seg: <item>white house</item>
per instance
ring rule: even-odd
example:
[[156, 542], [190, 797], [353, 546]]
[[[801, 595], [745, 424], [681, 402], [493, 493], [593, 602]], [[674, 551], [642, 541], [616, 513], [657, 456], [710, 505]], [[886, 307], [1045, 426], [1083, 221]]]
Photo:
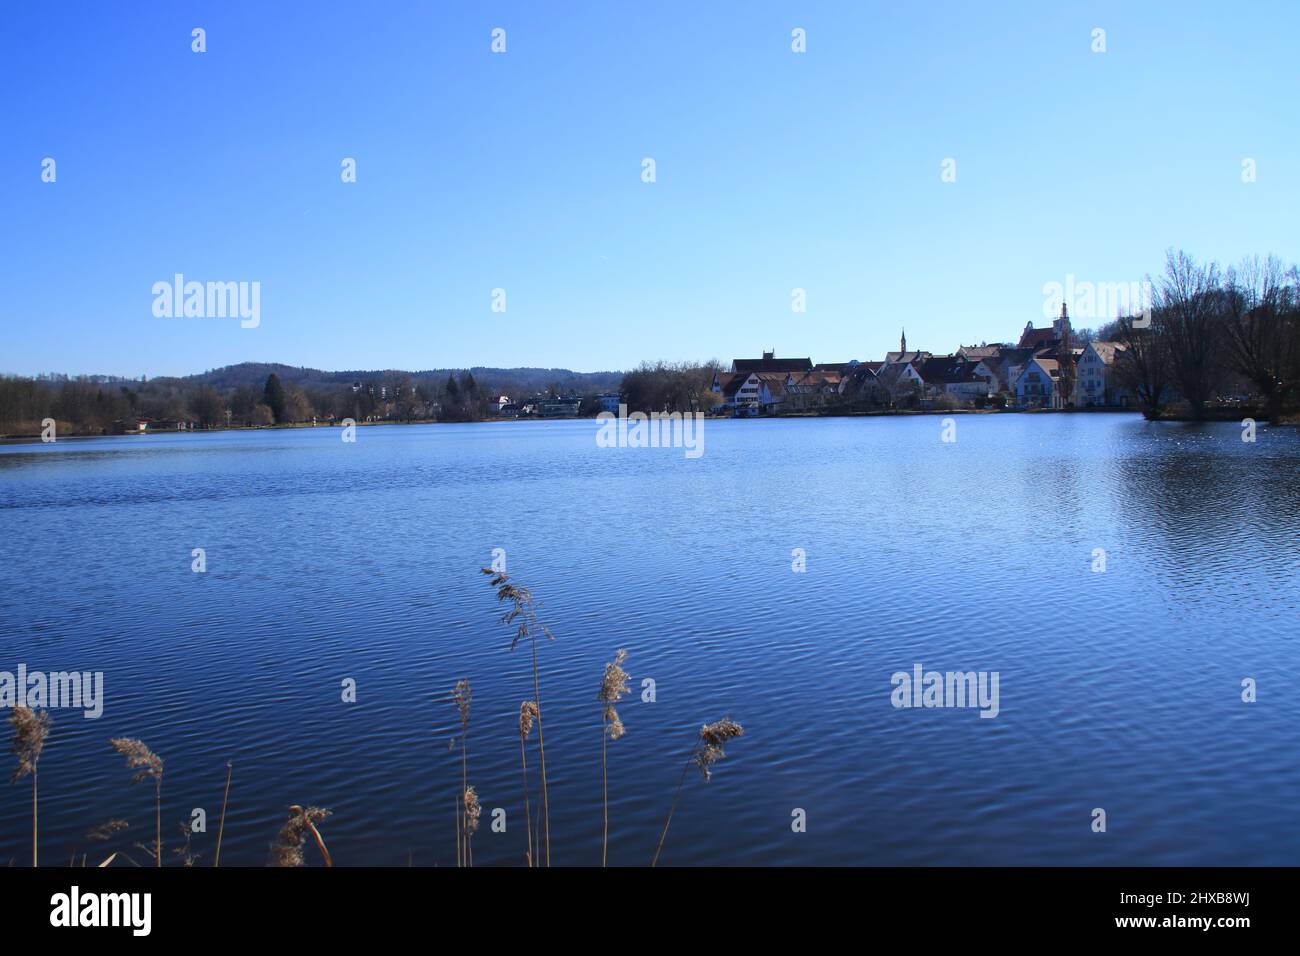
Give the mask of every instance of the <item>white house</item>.
[[1117, 382], [1115, 376], [1115, 364], [1119, 356], [1126, 350], [1122, 343], [1095, 341], [1088, 345], [1077, 365], [1075, 404], [1079, 407], [1098, 406], [1118, 406], [1130, 404], [1131, 394]]
[[[751, 372], [741, 378], [735, 390], [733, 404], [737, 415], [756, 415], [761, 411], [772, 412], [777, 410], [786, 399], [786, 386], [794, 380], [792, 374], [787, 372]], [[737, 385], [737, 381], [733, 379], [731, 385]]]
[[1004, 386], [1001, 376], [999, 363], [995, 357], [990, 357], [985, 359], [981, 359], [976, 362], [972, 371], [972, 376], [977, 379], [981, 379], [986, 383], [988, 395], [993, 395], [1002, 390]]

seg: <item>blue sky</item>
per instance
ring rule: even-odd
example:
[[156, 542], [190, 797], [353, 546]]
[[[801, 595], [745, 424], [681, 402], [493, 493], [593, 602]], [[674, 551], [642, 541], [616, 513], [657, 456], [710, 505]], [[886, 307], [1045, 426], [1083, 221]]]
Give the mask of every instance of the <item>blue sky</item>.
[[[337, 369], [539, 365], [591, 370], [629, 367], [644, 359], [728, 359], [769, 348], [822, 361], [880, 358], [906, 324], [909, 345], [942, 353], [979, 340], [1014, 339], [1027, 320], [1043, 324], [1045, 282], [1124, 282], [1158, 270], [1169, 247], [1231, 262], [1253, 252], [1300, 260], [1300, 124], [1296, 120], [1296, 3], [715, 3], [28, 3], [7, 5], [0, 42], [0, 343], [0, 372], [183, 374], [248, 360]], [[261, 282], [261, 325], [251, 330], [228, 318], [155, 318], [151, 286], [179, 272], [188, 279]], [[356, 158], [357, 183], [340, 182], [342, 158]], [[192, 28], [207, 30], [207, 53], [191, 52]], [[494, 27], [506, 29], [506, 54], [490, 52]], [[806, 29], [807, 53], [790, 51], [793, 28]], [[807, 312], [791, 311], [791, 289], [806, 289]], [[56, 159], [57, 181], [41, 182], [43, 158]], [[491, 311], [493, 288], [506, 289], [506, 313]], [[656, 182], [641, 182], [644, 157], [656, 160]], [[1091, 52], [1095, 27], [1106, 30], [1106, 53]], [[956, 159], [956, 182], [940, 181], [944, 159]], [[1242, 183], [1245, 158], [1255, 160], [1257, 181]]]

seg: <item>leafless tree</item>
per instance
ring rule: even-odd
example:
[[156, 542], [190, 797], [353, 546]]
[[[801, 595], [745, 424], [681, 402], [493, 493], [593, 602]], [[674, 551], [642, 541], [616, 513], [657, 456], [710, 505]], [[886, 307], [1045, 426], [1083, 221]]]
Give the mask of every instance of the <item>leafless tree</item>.
[[1166, 341], [1171, 377], [1197, 420], [1204, 417], [1206, 407], [1214, 392], [1219, 328], [1216, 315], [1220, 291], [1220, 279], [1217, 265], [1212, 262], [1200, 264], [1183, 251], [1167, 253], [1165, 273], [1156, 290], [1154, 325], [1155, 338]]
[[1155, 420], [1160, 417], [1168, 400], [1170, 365], [1167, 339], [1161, 332], [1154, 313], [1145, 324], [1136, 316], [1120, 317], [1116, 321], [1113, 333], [1114, 339], [1125, 347], [1116, 359], [1115, 374], [1120, 383], [1135, 395], [1145, 418]]
[[1228, 271], [1220, 306], [1224, 355], [1230, 368], [1250, 381], [1265, 400], [1266, 415], [1275, 422], [1300, 386], [1300, 324], [1297, 320], [1296, 271], [1294, 267], [1288, 273], [1277, 258], [1271, 256], [1262, 261], [1257, 257], [1248, 258], [1237, 267]]

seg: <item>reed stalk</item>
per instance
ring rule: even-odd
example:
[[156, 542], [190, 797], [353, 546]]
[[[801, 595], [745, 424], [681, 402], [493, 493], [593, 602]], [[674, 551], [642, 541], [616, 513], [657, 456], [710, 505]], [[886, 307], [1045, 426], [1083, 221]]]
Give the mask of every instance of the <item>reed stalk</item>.
[[481, 811], [480, 803], [474, 787], [467, 786], [463, 792], [463, 802], [465, 822], [465, 841], [467, 865], [473, 867], [472, 844], [472, 837], [478, 828]]
[[233, 761], [228, 761], [227, 766], [228, 770], [228, 774], [224, 792], [214, 864], [214, 868], [219, 867], [220, 856], [224, 831], [224, 826], [228, 802], [228, 798], [233, 770]]
[[530, 793], [526, 755], [526, 742], [539, 711], [534, 701], [525, 701], [520, 704], [519, 726], [520, 745], [525, 804], [525, 820], [528, 842], [528, 852], [527, 861], [530, 868], [535, 865], [533, 840], [533, 824], [530, 806]]
[[622, 666], [627, 656], [627, 651], [619, 649], [614, 660], [606, 665], [597, 698], [602, 705], [601, 757], [603, 812], [603, 832], [601, 864], [605, 868], [607, 859], [609, 814], [608, 809], [607, 740], [616, 740], [623, 736], [625, 729], [615, 706], [629, 691], [629, 676]]
[[543, 819], [542, 831], [546, 866], [550, 867], [549, 810], [549, 795], [537, 656], [537, 632], [541, 631], [548, 639], [554, 640], [554, 635], [538, 620], [531, 592], [528, 588], [511, 584], [507, 575], [489, 568], [481, 568], [482, 573], [490, 576], [489, 584], [496, 589], [498, 601], [511, 604], [511, 609], [502, 615], [501, 621], [508, 624], [517, 623], [516, 631], [510, 646], [512, 651], [523, 637], [529, 638], [534, 689], [533, 701], [537, 708], [536, 718], [538, 737]]
[[467, 779], [467, 731], [469, 722], [472, 694], [469, 679], [461, 679], [456, 684], [452, 694], [452, 699], [458, 709], [461, 731], [460, 736], [462, 763], [462, 785], [461, 789], [462, 799], [458, 811], [458, 845], [462, 846], [460, 865], [471, 866], [470, 847], [467, 828], [468, 822], [466, 811], [465, 795], [469, 791]]
[[15, 783], [25, 775], [32, 775], [32, 868], [38, 867], [38, 764], [51, 724], [51, 719], [48, 712], [35, 712], [25, 706], [19, 705], [13, 707], [9, 720], [13, 728], [11, 750], [17, 761], [18, 765], [11, 777], [11, 783]]
[[725, 745], [727, 741], [743, 735], [743, 728], [728, 717], [724, 717], [720, 720], [703, 726], [700, 731], [698, 741], [685, 764], [676, 789], [671, 807], [651, 865], [655, 867], [660, 856], [673, 815], [679, 799], [687, 772], [693, 763], [698, 768], [707, 783], [711, 778], [713, 765], [726, 756]]
[[160, 868], [163, 851], [161, 836], [161, 787], [164, 769], [164, 762], [146, 746], [141, 740], [132, 738], [113, 738], [108, 742], [116, 751], [126, 758], [128, 768], [136, 771], [132, 778], [132, 783], [151, 779], [155, 788], [156, 832], [155, 847], [155, 866]]

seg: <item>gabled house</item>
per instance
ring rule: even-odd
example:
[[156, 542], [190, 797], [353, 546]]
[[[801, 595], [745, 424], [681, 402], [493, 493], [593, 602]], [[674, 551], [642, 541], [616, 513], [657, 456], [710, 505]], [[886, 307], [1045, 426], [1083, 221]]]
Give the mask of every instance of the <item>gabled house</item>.
[[877, 381], [892, 405], [915, 405], [923, 398], [925, 382], [913, 362], [907, 363], [885, 363], [877, 374]]
[[1002, 348], [999, 352], [996, 361], [1000, 390], [1005, 392], [1014, 399], [1016, 383], [1027, 364], [1031, 361], [1035, 354], [1032, 348]]
[[786, 386], [793, 376], [790, 372], [756, 372], [734, 376], [724, 392], [732, 391], [732, 396], [728, 405], [734, 410], [734, 414], [752, 416], [762, 413], [774, 413], [780, 409], [787, 397]]
[[987, 396], [993, 396], [1000, 392], [1008, 390], [1001, 364], [996, 355], [974, 361], [971, 372], [972, 376], [981, 380], [985, 383]]
[[884, 362], [858, 362], [842, 379], [840, 385], [840, 398], [850, 404], [866, 406], [879, 406], [887, 404], [890, 400], [889, 391], [880, 381], [879, 374]]
[[830, 365], [819, 365], [801, 375], [789, 373], [783, 386], [786, 394], [785, 409], [805, 410], [837, 403], [840, 398], [840, 388], [845, 376], [840, 369], [847, 366], [846, 362], [844, 366]]
[[1115, 363], [1127, 348], [1122, 343], [1094, 341], [1084, 350], [1077, 363], [1075, 394], [1075, 405], [1081, 407], [1124, 406], [1132, 403], [1132, 394], [1118, 383], [1115, 376]]
[[933, 400], [946, 395], [964, 404], [969, 404], [980, 398], [987, 398], [990, 394], [989, 375], [976, 375], [976, 370], [980, 363], [969, 361], [958, 355], [933, 357], [920, 364], [918, 372], [924, 384], [926, 398]]
[[1058, 360], [1038, 356], [1034, 356], [1024, 367], [1015, 383], [1016, 402], [1023, 407], [1036, 408], [1060, 408], [1063, 404], [1057, 385], [1060, 373]]

